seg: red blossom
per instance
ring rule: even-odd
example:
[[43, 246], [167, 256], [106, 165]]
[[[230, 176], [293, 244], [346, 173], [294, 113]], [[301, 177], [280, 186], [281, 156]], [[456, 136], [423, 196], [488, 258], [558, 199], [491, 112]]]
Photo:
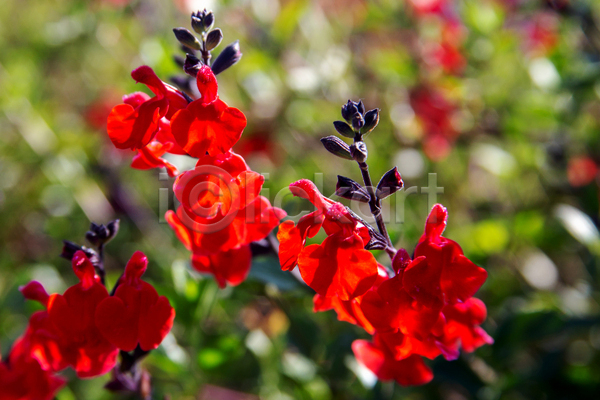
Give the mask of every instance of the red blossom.
[[146, 270], [148, 261], [145, 255], [138, 251], [131, 257], [114, 295], [106, 298], [97, 306], [95, 317], [95, 323], [102, 334], [110, 343], [124, 351], [132, 351], [139, 345], [143, 351], [147, 351], [157, 348], [172, 327], [175, 313], [168, 300], [165, 296], [159, 296], [153, 286], [140, 279]]
[[289, 187], [291, 192], [296, 196], [307, 199], [316, 207], [315, 211], [300, 218], [297, 225], [290, 221], [285, 221], [280, 225], [277, 237], [280, 243], [279, 252], [280, 263], [283, 270], [292, 270], [298, 263], [298, 257], [305, 245], [307, 239], [315, 236], [322, 226], [328, 235], [332, 235], [337, 232], [341, 232], [341, 236], [348, 237], [356, 233], [362, 238], [365, 244], [369, 242], [370, 238], [367, 228], [354, 219], [343, 205], [324, 197], [311, 180], [303, 179], [293, 183]]
[[136, 82], [144, 83], [155, 95], [152, 99], [144, 93], [139, 92], [123, 97], [124, 104], [117, 105], [112, 110], [108, 118], [107, 128], [109, 136], [116, 148], [123, 149], [137, 149], [145, 147], [154, 137], [160, 128], [160, 121], [164, 116], [168, 119], [178, 110], [187, 106], [187, 101], [183, 94], [171, 86], [161, 81], [150, 67], [142, 66], [132, 71], [132, 76]]
[[200, 158], [207, 154], [213, 156], [230, 151], [233, 145], [239, 140], [246, 125], [246, 119], [243, 113], [236, 108], [228, 107], [217, 95], [217, 81], [211, 69], [207, 66], [202, 66], [197, 75], [197, 85], [202, 97], [192, 102], [185, 108], [177, 112], [171, 120], [171, 128], [176, 141], [190, 156]]
[[[444, 304], [454, 304], [458, 302], [463, 302], [472, 297], [487, 278], [487, 272], [473, 263], [465, 257], [459, 245], [455, 242], [441, 236], [446, 226], [447, 216], [447, 209], [437, 203], [432, 209], [426, 222], [425, 231], [415, 249], [415, 260], [403, 271], [403, 287], [412, 297], [425, 307], [440, 307]], [[421, 261], [417, 262], [420, 257]]]
[[326, 297], [338, 296], [340, 300], [349, 300], [363, 294], [373, 286], [378, 274], [377, 263], [374, 257], [369, 251], [364, 249], [364, 243], [362, 238], [354, 233], [348, 237], [339, 232], [327, 237], [321, 245], [315, 244], [308, 246], [301, 251], [298, 257], [298, 264], [302, 278], [309, 286], [319, 294]]
[[31, 357], [27, 352], [23, 352], [18, 349], [13, 348], [7, 360], [4, 361], [0, 360], [0, 400], [49, 400], [53, 399], [56, 393], [66, 382], [65, 380], [52, 374], [52, 372], [44, 369], [36, 359]]
[[54, 294], [48, 296], [39, 283], [33, 282], [21, 289], [26, 298], [40, 301], [48, 310], [35, 313], [32, 317], [27, 331], [17, 344], [17, 346], [30, 349], [30, 353], [45, 368], [56, 372], [70, 365], [81, 379], [104, 374], [114, 367], [119, 350], [105, 339], [94, 323], [94, 317], [98, 304], [109, 296], [105, 287], [100, 283], [93, 266], [82, 251], [77, 251], [72, 260], [73, 270], [81, 282], [66, 290], [64, 295]]
[[[252, 242], [265, 238], [286, 214], [283, 210], [273, 207], [265, 197], [259, 195], [264, 179], [261, 175], [250, 170], [241, 156], [230, 152], [214, 156], [205, 156], [200, 158], [195, 169], [185, 172], [179, 176], [174, 185], [174, 191], [181, 205], [176, 212], [168, 211], [165, 216], [169, 224], [187, 249], [193, 252], [192, 265], [200, 271], [213, 273], [222, 287], [227, 282], [233, 285], [238, 284], [245, 278], [250, 267], [250, 259], [247, 246]], [[235, 259], [239, 264], [233, 266], [228, 263]]]
[[[378, 332], [391, 332], [400, 331], [405, 334], [419, 338], [423, 338], [429, 335], [432, 329], [444, 317], [440, 314], [441, 306], [435, 307], [427, 307], [412, 297], [402, 286], [402, 275], [398, 275], [380, 284], [378, 288], [370, 291], [365, 294], [361, 303], [361, 308], [365, 316]], [[406, 269], [410, 269], [412, 264], [424, 263], [424, 256], [412, 261]]]
[[[314, 306], [312, 311], [317, 312], [327, 311], [332, 309], [336, 311], [338, 318], [338, 320], [347, 322], [362, 327], [367, 332], [371, 334], [375, 334], [375, 329], [373, 326], [365, 316], [361, 307], [361, 303], [364, 295], [356, 297], [350, 300], [345, 301], [336, 296], [332, 297], [327, 297], [317, 294], [314, 295], [313, 302]], [[381, 283], [388, 279], [387, 271], [380, 264], [378, 267], [378, 275], [373, 287], [377, 287]]]
[[445, 306], [442, 312], [445, 316], [446, 322], [443, 329], [443, 335], [438, 339], [440, 346], [442, 345], [448, 349], [454, 349], [457, 353], [460, 346], [465, 352], [471, 352], [485, 344], [493, 344], [494, 340], [479, 326], [486, 318], [487, 312], [485, 305], [482, 301], [476, 298], [471, 298], [463, 303]]
[[433, 378], [433, 373], [426, 365], [420, 356], [415, 354], [409, 356], [398, 361], [391, 352], [383, 346], [363, 340], [355, 340], [352, 345], [353, 351], [358, 361], [375, 374], [380, 380], [385, 381], [394, 380], [402, 386], [408, 386], [421, 385], [430, 382]]

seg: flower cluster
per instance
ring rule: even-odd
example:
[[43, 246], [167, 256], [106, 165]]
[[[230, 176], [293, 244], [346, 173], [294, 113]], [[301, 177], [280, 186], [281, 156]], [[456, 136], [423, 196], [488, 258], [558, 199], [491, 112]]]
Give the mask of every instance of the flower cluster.
[[[380, 201], [403, 186], [400, 175], [395, 168], [384, 175], [376, 189], [372, 187], [366, 159], [366, 148], [362, 139], [366, 123], [355, 123], [356, 120], [370, 120], [361, 103], [350, 102], [341, 109], [345, 120], [353, 122], [352, 127], [341, 120], [334, 123], [336, 130], [346, 136], [355, 138], [352, 147], [327, 137], [323, 142], [329, 151], [346, 159], [345, 145], [352, 159], [357, 161], [363, 175], [365, 187], [345, 177], [338, 177], [337, 195], [368, 203], [377, 222], [379, 233], [345, 206], [324, 197], [312, 182], [304, 179], [291, 184], [290, 189], [294, 195], [309, 200], [317, 210], [304, 216], [295, 224], [291, 221], [282, 222], [278, 230], [280, 264], [283, 270], [291, 270], [297, 267], [306, 284], [315, 290], [314, 312], [335, 309], [339, 319], [359, 326], [374, 337], [372, 341], [356, 340], [352, 346], [356, 358], [382, 380], [395, 380], [402, 385], [417, 385], [429, 382], [434, 376], [423, 360], [423, 356], [432, 359], [440, 355], [449, 360], [457, 359], [461, 346], [466, 353], [494, 340], [479, 326], [486, 318], [486, 307], [481, 301], [472, 297], [486, 279], [488, 273], [465, 257], [461, 248], [457, 243], [442, 236], [447, 222], [447, 211], [440, 203], [434, 206], [427, 220], [424, 233], [417, 244], [412, 259], [405, 249], [395, 250], [388, 235], [380, 213]], [[390, 256], [392, 268], [388, 270], [377, 262], [370, 249], [384, 249]], [[315, 236], [322, 227], [327, 235], [323, 243], [306, 245], [307, 239]], [[370, 131], [377, 123], [366, 126]]]
[[111, 296], [96, 271], [98, 267], [93, 264], [82, 248], [72, 253], [72, 268], [79, 282], [66, 290], [64, 294], [48, 294], [40, 282], [33, 281], [19, 289], [26, 299], [38, 301], [45, 309], [31, 315], [26, 331], [14, 344], [6, 362], [0, 364], [0, 399], [52, 399], [55, 392], [66, 382], [57, 373], [68, 367], [72, 368], [80, 378], [89, 378], [105, 374], [116, 368], [119, 352], [128, 352], [138, 349], [146, 353], [157, 348], [172, 327], [175, 313], [166, 297], [158, 295], [154, 287], [140, 279], [147, 267], [148, 261], [145, 255], [139, 251], [133, 254]]
[[[202, 36], [200, 40], [185, 28], [174, 28], [175, 35], [186, 50], [186, 58], [181, 64], [188, 77], [176, 79], [181, 91], [161, 81], [147, 65], [132, 71], [132, 77], [138, 82], [144, 83], [154, 94], [153, 98], [138, 92], [123, 97], [124, 104], [115, 106], [108, 118], [108, 135], [116, 148], [136, 150], [131, 167], [141, 169], [164, 167], [175, 180], [174, 193], [180, 204], [176, 211], [169, 210], [165, 217], [179, 239], [192, 254], [192, 266], [200, 272], [213, 274], [220, 287], [239, 284], [247, 277], [251, 264], [250, 243], [264, 239], [279, 223], [286, 213], [273, 207], [265, 197], [259, 195], [264, 181], [264, 176], [250, 170], [244, 159], [232, 151], [232, 146], [238, 142], [246, 125], [246, 118], [242, 112], [219, 99], [216, 75], [238, 61], [241, 56], [237, 42], [226, 47], [210, 66], [211, 52], [221, 41], [222, 35], [220, 28], [211, 29], [214, 22], [213, 13], [205, 10], [192, 14], [192, 28]], [[198, 159], [194, 169], [180, 173], [177, 168], [162, 156], [166, 153], [187, 155]]]

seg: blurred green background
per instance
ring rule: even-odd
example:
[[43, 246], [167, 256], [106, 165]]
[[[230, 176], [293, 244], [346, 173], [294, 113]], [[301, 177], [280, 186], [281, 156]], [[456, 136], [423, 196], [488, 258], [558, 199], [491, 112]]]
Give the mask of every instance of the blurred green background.
[[[552, 399], [595, 398], [600, 392], [600, 273], [599, 195], [600, 131], [600, 3], [596, 1], [494, 0], [445, 0], [442, 11], [426, 10], [436, 0], [233, 0], [229, 1], [99, 0], [3, 0], [0, 10], [0, 348], [4, 356], [37, 306], [22, 299], [17, 287], [36, 278], [51, 292], [61, 292], [76, 281], [68, 262], [58, 257], [64, 239], [82, 243], [90, 221], [101, 223], [120, 217], [122, 231], [107, 248], [108, 282], [113, 285], [134, 250], [144, 251], [151, 261], [146, 277], [177, 309], [172, 335], [142, 363], [151, 372], [155, 399], [301, 399]], [[437, 199], [450, 209], [446, 236], [460, 243], [468, 257], [488, 270], [489, 278], [477, 295], [488, 305], [489, 317], [483, 326], [497, 341], [453, 362], [438, 359], [430, 363], [436, 375], [432, 383], [415, 389], [374, 382], [358, 370], [350, 348], [352, 340], [368, 337], [361, 329], [337, 320], [333, 312], [312, 314], [312, 291], [281, 271], [274, 257], [256, 257], [249, 279], [238, 287], [219, 290], [214, 281], [190, 271], [187, 253], [162, 219], [166, 207], [173, 208], [171, 180], [161, 179], [158, 172], [129, 169], [132, 153], [115, 150], [106, 135], [104, 118], [123, 94], [146, 89], [132, 81], [129, 71], [142, 64], [150, 65], [163, 80], [180, 73], [172, 55], [182, 54], [170, 29], [189, 25], [189, 11], [207, 7], [214, 10], [226, 44], [239, 39], [244, 56], [237, 65], [219, 75], [220, 97], [246, 114], [250, 124], [235, 149], [244, 155], [253, 170], [268, 175], [264, 193], [273, 201], [278, 193], [285, 209], [293, 216], [305, 205], [279, 191], [295, 180], [322, 174], [325, 195], [334, 193], [337, 174], [361, 180], [356, 164], [332, 157], [319, 144], [320, 137], [335, 134], [331, 122], [339, 118], [340, 106], [350, 98], [381, 109], [380, 126], [366, 138], [373, 180], [397, 164], [407, 187], [417, 186], [416, 194], [399, 193], [388, 202], [392, 240], [412, 253], [428, 212], [428, 173], [436, 173], [437, 185], [445, 190]], [[120, 398], [102, 389], [109, 376], [80, 381], [68, 370], [69, 384], [57, 395], [58, 400]], [[190, 160], [171, 158], [183, 171]]]

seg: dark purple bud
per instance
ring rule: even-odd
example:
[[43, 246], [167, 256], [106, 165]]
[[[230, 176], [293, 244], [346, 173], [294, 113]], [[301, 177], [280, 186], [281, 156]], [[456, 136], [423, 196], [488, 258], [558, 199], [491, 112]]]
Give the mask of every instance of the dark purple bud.
[[203, 12], [199, 11], [195, 13], [192, 13], [191, 18], [191, 25], [192, 27], [196, 33], [201, 34], [204, 32], [203, 17], [202, 13]]
[[201, 44], [197, 39], [190, 31], [182, 27], [174, 28], [173, 31], [178, 41], [183, 45], [195, 50], [201, 50]]
[[344, 142], [340, 139], [334, 136], [329, 136], [321, 139], [321, 141], [326, 150], [335, 155], [341, 158], [352, 160], [352, 156], [350, 152], [350, 147]]
[[364, 124], [363, 128], [361, 132], [365, 134], [371, 131], [378, 125], [379, 119], [379, 109], [373, 109], [365, 113], [364, 118]]
[[362, 115], [358, 113], [355, 113], [352, 119], [352, 126], [355, 131], [359, 131], [365, 124], [365, 121]]
[[206, 31], [210, 30], [214, 23], [214, 15], [212, 11], [206, 12], [206, 10], [204, 10], [205, 12], [205, 14], [202, 20], [203, 26], [205, 31]]
[[361, 163], [367, 160], [368, 154], [367, 148], [365, 143], [361, 141], [357, 141], [359, 142], [356, 142], [350, 146], [350, 152], [353, 159], [360, 163]]
[[385, 173], [379, 182], [377, 186], [377, 195], [381, 200], [403, 188], [403, 181], [400, 174], [395, 166], [394, 168]]
[[350, 100], [349, 99], [347, 103], [346, 104], [342, 106], [342, 109], [341, 113], [343, 118], [348, 122], [350, 122], [355, 114], [359, 111], [358, 110], [355, 104]]
[[346, 137], [350, 138], [354, 138], [355, 134], [354, 130], [346, 123], [342, 121], [334, 121], [333, 123], [335, 128], [337, 132]]
[[241, 59], [242, 55], [240, 50], [239, 41], [235, 41], [235, 42], [227, 46], [218, 56], [214, 61], [211, 68], [212, 68], [214, 74], [217, 75], [224, 71], [236, 63]]
[[74, 255], [78, 250], [82, 250], [90, 260], [95, 266], [99, 264], [99, 259], [96, 252], [92, 249], [88, 248], [84, 246], [76, 245], [78, 244], [65, 240], [63, 242], [63, 247], [62, 252], [60, 256], [70, 261], [72, 260]]
[[342, 176], [338, 175], [338, 180], [336, 186], [336, 190], [335, 194], [340, 197], [351, 200], [356, 200], [360, 202], [367, 203], [370, 201], [370, 197], [367, 191], [360, 184], [353, 180], [349, 178]]
[[194, 55], [188, 54], [187, 53], [183, 68], [186, 73], [191, 76], [195, 78], [202, 64], [200, 60], [196, 57]]
[[211, 50], [215, 48], [221, 43], [223, 36], [222, 31], [218, 28], [215, 29], [211, 31], [210, 31], [206, 37], [206, 50], [210, 51]]
[[359, 113], [362, 115], [366, 114], [365, 113], [365, 108], [363, 102], [362, 104], [362, 100], [359, 100], [359, 101], [356, 105]]

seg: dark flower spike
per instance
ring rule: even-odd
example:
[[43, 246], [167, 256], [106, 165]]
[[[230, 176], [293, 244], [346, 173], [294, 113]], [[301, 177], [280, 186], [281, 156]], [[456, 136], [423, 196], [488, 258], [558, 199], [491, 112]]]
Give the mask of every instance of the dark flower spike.
[[340, 139], [334, 136], [329, 136], [321, 139], [321, 141], [326, 150], [335, 155], [341, 158], [352, 160], [353, 158], [350, 152], [350, 147], [344, 142]]
[[215, 48], [221, 43], [223, 36], [222, 31], [218, 28], [216, 28], [208, 33], [206, 37], [206, 43], [205, 43], [207, 52], [208, 51], [212, 50]]
[[337, 132], [344, 136], [349, 138], [353, 138], [355, 137], [355, 133], [353, 129], [346, 123], [342, 121], [334, 121], [333, 123], [335, 128]]
[[[186, 92], [187, 93], [190, 93], [192, 87], [192, 83], [195, 83], [191, 77], [187, 76], [173, 76], [169, 78], [169, 81], [179, 89], [187, 96]], [[187, 100], [189, 102], [193, 101], [191, 98]]]
[[183, 45], [195, 50], [201, 50], [201, 44], [198, 40], [188, 29], [181, 27], [177, 28], [174, 28], [173, 31], [178, 41]]
[[365, 134], [371, 131], [378, 125], [379, 119], [379, 109], [372, 109], [367, 112], [364, 116], [364, 125], [362, 129], [362, 133]]
[[381, 199], [385, 198], [403, 188], [403, 181], [400, 174], [397, 169], [397, 167], [394, 167], [383, 175], [377, 186], [377, 196]]
[[350, 99], [346, 104], [342, 106], [342, 110], [341, 113], [343, 118], [348, 122], [350, 122], [355, 114], [359, 111], [358, 110], [355, 104]]
[[367, 191], [360, 184], [353, 180], [344, 176], [338, 175], [338, 180], [336, 186], [336, 190], [335, 194], [340, 197], [347, 199], [361, 201], [359, 202], [367, 203], [370, 201], [370, 197]]
[[352, 159], [356, 160], [357, 162], [362, 163], [366, 161], [368, 154], [367, 148], [365, 143], [361, 141], [357, 141], [359, 142], [356, 142], [350, 146], [350, 151]]
[[187, 53], [183, 68], [186, 73], [191, 76], [195, 78], [196, 77], [199, 70], [202, 65], [201, 61], [196, 57], [194, 55], [188, 54]]
[[230, 67], [236, 63], [241, 59], [242, 55], [240, 50], [239, 41], [235, 41], [226, 47], [217, 57], [214, 61], [211, 68], [212, 68], [214, 74], [217, 75]]
[[119, 227], [119, 220], [110, 221], [106, 226], [97, 224], [92, 222], [90, 226], [90, 230], [85, 234], [86, 239], [92, 244], [96, 246], [107, 243], [117, 234]]

